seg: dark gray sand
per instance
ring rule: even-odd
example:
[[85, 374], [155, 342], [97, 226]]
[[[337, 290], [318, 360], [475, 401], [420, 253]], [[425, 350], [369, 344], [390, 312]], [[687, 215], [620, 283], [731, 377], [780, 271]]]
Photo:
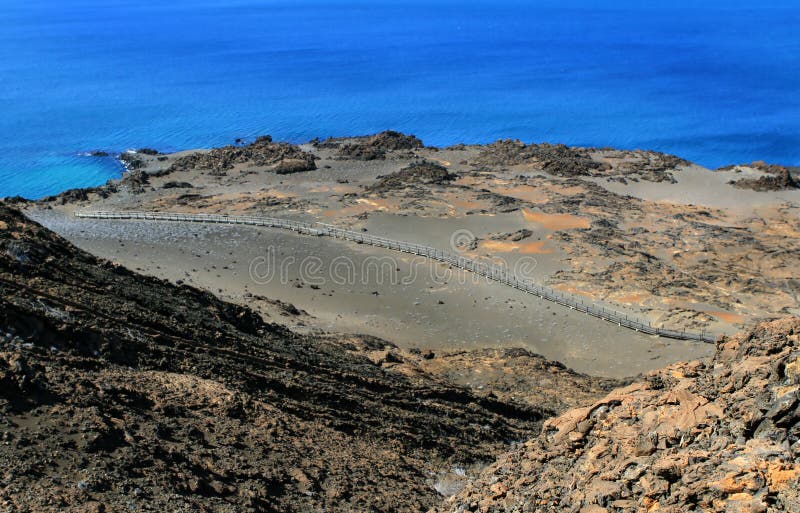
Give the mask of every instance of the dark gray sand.
[[[272, 320], [314, 330], [366, 333], [387, 339], [401, 346], [448, 350], [494, 347], [524, 347], [582, 372], [615, 377], [629, 376], [681, 360], [690, 360], [711, 355], [713, 345], [652, 337], [613, 325], [478, 277], [409, 255], [327, 238], [309, 237], [273, 229], [150, 222], [81, 220], [55, 211], [34, 211], [31, 216], [88, 251], [141, 272], [207, 289], [229, 300], [251, 306]], [[288, 318], [258, 296], [292, 303], [309, 314]], [[371, 225], [376, 234], [386, 231], [385, 221], [375, 218]], [[445, 234], [453, 227], [446, 225], [440, 230]], [[448, 241], [435, 245], [447, 247]]]

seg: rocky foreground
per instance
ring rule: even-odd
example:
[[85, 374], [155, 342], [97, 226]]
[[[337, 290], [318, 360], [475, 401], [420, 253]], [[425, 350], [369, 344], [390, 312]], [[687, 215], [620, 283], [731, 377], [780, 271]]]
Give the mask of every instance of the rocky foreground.
[[548, 410], [482, 397], [423, 372], [401, 374], [357, 353], [358, 345], [384, 350], [384, 341], [358, 341], [302, 337], [277, 325], [267, 324], [250, 310], [220, 301], [207, 293], [141, 276], [86, 254], [9, 208], [0, 210], [0, 329], [0, 508], [4, 511], [143, 511], [282, 511], [425, 510], [442, 498], [434, 488], [438, 470], [491, 461], [504, 446], [537, 431]]
[[[506, 362], [504, 355], [478, 354], [439, 355], [402, 350], [385, 341], [368, 336], [302, 336], [279, 325], [265, 323], [258, 314], [188, 286], [176, 286], [93, 257], [0, 202], [0, 495], [1, 511], [423, 511], [435, 505], [510, 446], [539, 432], [542, 421], [568, 405], [600, 396], [616, 383], [580, 375], [523, 350]], [[510, 384], [504, 374], [513, 370], [526, 376]], [[511, 386], [519, 397], [493, 391]]]
[[713, 360], [674, 364], [613, 392], [591, 406], [574, 409], [545, 423], [542, 433], [488, 468], [478, 480], [447, 502], [441, 511], [520, 512], [546, 511], [594, 513], [617, 511], [681, 511], [774, 512], [800, 511], [800, 319], [795, 318], [759, 325], [744, 334], [720, 340]]

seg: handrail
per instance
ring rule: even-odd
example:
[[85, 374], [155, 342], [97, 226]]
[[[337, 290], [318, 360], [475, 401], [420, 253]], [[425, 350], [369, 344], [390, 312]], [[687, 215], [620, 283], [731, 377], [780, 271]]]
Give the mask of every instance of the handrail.
[[215, 223], [249, 225], [285, 229], [308, 235], [325, 236], [367, 244], [422, 256], [460, 268], [541, 298], [615, 324], [644, 333], [680, 340], [692, 340], [710, 343], [715, 342], [715, 338], [704, 331], [699, 333], [682, 330], [672, 330], [653, 326], [649, 323], [606, 307], [587, 302], [572, 295], [519, 278], [498, 266], [481, 262], [427, 246], [375, 236], [320, 223], [313, 223], [268, 217], [209, 214], [193, 214], [135, 211], [84, 211], [75, 213], [76, 217], [82, 218]]

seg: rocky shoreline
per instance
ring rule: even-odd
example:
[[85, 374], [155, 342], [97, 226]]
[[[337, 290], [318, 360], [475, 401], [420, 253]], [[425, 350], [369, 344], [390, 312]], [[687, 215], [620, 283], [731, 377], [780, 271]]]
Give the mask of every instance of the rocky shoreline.
[[[561, 144], [539, 143], [526, 144], [518, 140], [501, 140], [485, 145], [458, 144], [443, 148], [426, 146], [418, 137], [389, 130], [373, 135], [314, 139], [307, 144], [312, 148], [335, 151], [336, 158], [343, 160], [384, 160], [388, 157], [399, 158], [414, 158], [413, 150], [428, 149], [433, 151], [478, 148], [481, 153], [470, 163], [478, 168], [508, 167], [533, 162], [542, 170], [552, 175], [565, 177], [600, 176], [623, 183], [629, 181], [674, 182], [676, 178], [669, 172], [692, 163], [679, 157], [654, 151], [572, 147]], [[90, 151], [89, 156], [105, 158], [114, 157], [125, 167], [125, 173], [120, 180], [112, 180], [101, 186], [67, 190], [41, 199], [44, 203], [54, 200], [68, 202], [84, 200], [87, 193], [114, 194], [117, 185], [133, 182], [146, 182], [148, 176], [162, 176], [178, 171], [204, 169], [221, 177], [238, 163], [247, 163], [283, 174], [315, 170], [318, 157], [300, 149], [301, 145], [273, 141], [272, 136], [259, 136], [250, 144], [238, 138], [234, 144], [210, 150], [192, 150], [177, 152], [180, 157], [172, 161], [168, 155], [151, 148], [139, 148], [114, 155], [104, 150]], [[723, 166], [717, 171], [734, 171], [738, 173], [750, 169], [762, 172], [763, 176], [729, 181], [736, 187], [763, 192], [795, 189], [799, 187], [800, 168], [755, 161], [749, 164]], [[33, 201], [15, 197], [15, 201]]]

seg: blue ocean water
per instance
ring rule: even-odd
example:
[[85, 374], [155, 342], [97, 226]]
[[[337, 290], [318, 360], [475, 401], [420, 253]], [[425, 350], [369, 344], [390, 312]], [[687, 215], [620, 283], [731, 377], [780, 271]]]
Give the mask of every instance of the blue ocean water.
[[662, 150], [711, 166], [760, 160], [800, 165], [800, 1], [663, 1], [519, 0], [372, 0], [291, 1], [263, 0], [1, 0], [0, 17], [0, 197], [17, 194], [33, 198], [74, 187], [98, 184], [122, 171], [116, 161], [81, 155], [95, 148], [115, 152], [148, 145], [164, 151], [225, 144], [237, 138], [271, 133], [277, 139], [300, 142], [319, 136], [358, 134], [394, 129], [419, 135], [427, 144], [444, 145], [460, 142], [487, 142], [503, 137], [574, 144]]

